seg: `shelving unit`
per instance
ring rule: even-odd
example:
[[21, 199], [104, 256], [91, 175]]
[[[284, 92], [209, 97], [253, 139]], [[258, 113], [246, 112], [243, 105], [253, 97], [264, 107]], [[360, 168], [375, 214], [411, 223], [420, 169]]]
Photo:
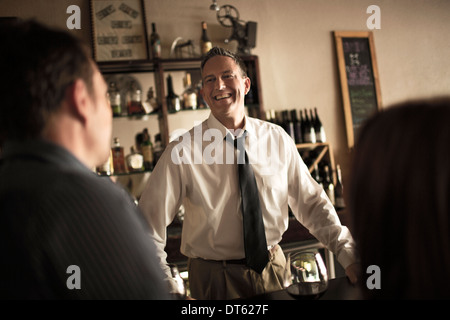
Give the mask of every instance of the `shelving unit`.
[[313, 143], [297, 144], [296, 146], [302, 156], [306, 153], [311, 153], [311, 151], [317, 153], [313, 161], [309, 164], [308, 168], [310, 173], [312, 173], [316, 165], [317, 165], [324, 160], [330, 164], [331, 168], [333, 183], [335, 184], [337, 181], [335, 170], [335, 163], [333, 151], [330, 143], [327, 142], [323, 143]]
[[[155, 93], [158, 101], [159, 109], [158, 113], [159, 127], [162, 139], [163, 146], [167, 145], [169, 141], [169, 121], [168, 116], [169, 114], [166, 102], [165, 72], [182, 71], [187, 71], [191, 73], [197, 73], [197, 77], [200, 77], [200, 72], [201, 58], [193, 58], [189, 59], [155, 59], [151, 61], [106, 62], [99, 62], [99, 70], [105, 75], [132, 73], [153, 73], [156, 87]], [[248, 70], [248, 75], [252, 83], [251, 91], [251, 96], [246, 96], [251, 100], [246, 103], [250, 115], [265, 120], [264, 105], [263, 107], [261, 84], [259, 74], [259, 61], [257, 56], [243, 56], [242, 58]]]

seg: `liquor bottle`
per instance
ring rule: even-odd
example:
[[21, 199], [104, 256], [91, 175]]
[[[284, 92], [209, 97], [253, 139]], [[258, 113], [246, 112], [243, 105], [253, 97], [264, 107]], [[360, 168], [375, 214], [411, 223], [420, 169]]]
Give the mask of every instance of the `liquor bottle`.
[[159, 109], [158, 104], [156, 99], [154, 96], [154, 94], [153, 87], [150, 87], [147, 93], [147, 98], [145, 102], [143, 102], [143, 106], [146, 113], [150, 113], [155, 111]]
[[127, 167], [129, 172], [138, 172], [143, 170], [144, 166], [144, 160], [143, 155], [137, 152], [135, 146], [131, 146], [130, 150], [130, 154], [127, 155], [126, 158]]
[[124, 151], [123, 147], [120, 144], [119, 138], [115, 137], [114, 139], [114, 143], [111, 151], [112, 151], [113, 164], [114, 172], [117, 173], [126, 173], [126, 168], [125, 164]]
[[142, 104], [141, 91], [141, 90], [137, 88], [136, 84], [133, 82], [127, 94], [127, 105], [128, 115], [136, 115], [145, 114], [145, 110]]
[[114, 172], [112, 155], [112, 151], [110, 149], [110, 154], [107, 161], [103, 164], [99, 166], [96, 168], [96, 172], [100, 175], [112, 175]]
[[326, 142], [326, 136], [324, 128], [321, 122], [317, 112], [317, 108], [314, 108], [315, 110], [314, 126], [316, 137], [316, 141], [318, 142], [322, 142], [322, 143]]
[[153, 59], [160, 58], [161, 56], [161, 45], [160, 38], [157, 32], [156, 33], [156, 28], [155, 23], [152, 23], [152, 32], [150, 37], [151, 53]]
[[345, 208], [345, 203], [343, 190], [342, 177], [341, 169], [339, 163], [336, 167], [337, 178], [337, 182], [335, 188], [335, 205], [337, 209], [341, 209]]
[[328, 166], [327, 164], [324, 168], [325, 172], [324, 183], [324, 188], [327, 195], [333, 205], [335, 205], [335, 200], [334, 185], [331, 178], [331, 174]]
[[141, 151], [143, 156], [144, 166], [145, 170], [152, 170], [153, 168], [153, 145], [151, 141], [151, 138], [148, 132], [149, 131], [146, 127], [143, 131], [142, 141], [141, 146]]
[[202, 93], [202, 80], [199, 80], [195, 87], [196, 87], [197, 99], [197, 108], [199, 109], [208, 108], [208, 106], [203, 97]]
[[110, 82], [108, 92], [110, 101], [111, 109], [112, 107], [113, 116], [120, 116], [122, 112], [121, 101], [121, 96], [115, 82]]
[[305, 122], [304, 132], [304, 136], [303, 136], [305, 144], [306, 143], [316, 143], [316, 139], [315, 134], [314, 127], [308, 116], [307, 109], [305, 109], [305, 117], [304, 124]]
[[179, 96], [174, 93], [172, 79], [171, 75], [169, 74], [167, 78], [167, 82], [168, 94], [166, 98], [168, 111], [173, 113], [181, 110], [181, 108]]
[[207, 23], [203, 21], [202, 24], [202, 28], [201, 45], [201, 53], [202, 55], [206, 55], [212, 47], [212, 43], [207, 33]]
[[155, 167], [158, 161], [164, 150], [163, 145], [162, 147], [161, 134], [159, 133], [155, 135], [155, 143], [154, 147], [153, 166]]
[[291, 112], [291, 119], [293, 123], [294, 131], [294, 139], [296, 144], [301, 144], [302, 142], [301, 124], [297, 117], [297, 111], [296, 109], [292, 109]]
[[182, 95], [183, 103], [183, 108], [186, 109], [193, 110], [197, 109], [197, 95], [196, 91], [192, 88], [191, 77], [190, 73], [186, 73], [185, 84], [185, 89]]

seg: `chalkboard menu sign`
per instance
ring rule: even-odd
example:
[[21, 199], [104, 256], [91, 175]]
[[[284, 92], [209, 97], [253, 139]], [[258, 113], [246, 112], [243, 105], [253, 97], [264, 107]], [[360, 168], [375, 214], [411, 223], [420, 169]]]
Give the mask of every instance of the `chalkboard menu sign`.
[[353, 147], [355, 139], [358, 135], [359, 130], [364, 122], [372, 115], [380, 109], [381, 105], [381, 96], [379, 87], [377, 66], [372, 32], [334, 32], [340, 77], [348, 144], [349, 148]]

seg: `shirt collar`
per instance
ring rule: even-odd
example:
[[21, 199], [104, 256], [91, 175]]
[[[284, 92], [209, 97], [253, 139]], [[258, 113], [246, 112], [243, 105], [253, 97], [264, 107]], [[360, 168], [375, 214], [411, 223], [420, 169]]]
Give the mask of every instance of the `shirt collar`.
[[[234, 138], [235, 135], [218, 120], [217, 120], [211, 112], [208, 119], [207, 120], [207, 124], [208, 128], [212, 129], [216, 129], [220, 131], [222, 135], [222, 138], [225, 138], [227, 134], [231, 134]], [[241, 136], [245, 130], [247, 133], [247, 135], [255, 135], [255, 129], [251, 118], [245, 115], [244, 118], [244, 125], [243, 129], [239, 132], [238, 136]]]

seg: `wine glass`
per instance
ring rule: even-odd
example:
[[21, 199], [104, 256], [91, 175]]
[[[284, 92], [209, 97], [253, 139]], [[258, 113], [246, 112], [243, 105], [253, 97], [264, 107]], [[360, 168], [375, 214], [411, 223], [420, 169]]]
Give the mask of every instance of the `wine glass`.
[[186, 298], [186, 288], [183, 280], [176, 265], [177, 264], [168, 264], [169, 267], [171, 272], [172, 277], [176, 284], [176, 286], [171, 290], [171, 294], [174, 298], [175, 299], [179, 299], [181, 300]]
[[297, 299], [318, 299], [326, 290], [328, 286], [328, 280], [327, 269], [319, 252], [305, 252], [289, 253], [287, 259], [285, 270], [285, 277], [284, 286], [290, 295]]

